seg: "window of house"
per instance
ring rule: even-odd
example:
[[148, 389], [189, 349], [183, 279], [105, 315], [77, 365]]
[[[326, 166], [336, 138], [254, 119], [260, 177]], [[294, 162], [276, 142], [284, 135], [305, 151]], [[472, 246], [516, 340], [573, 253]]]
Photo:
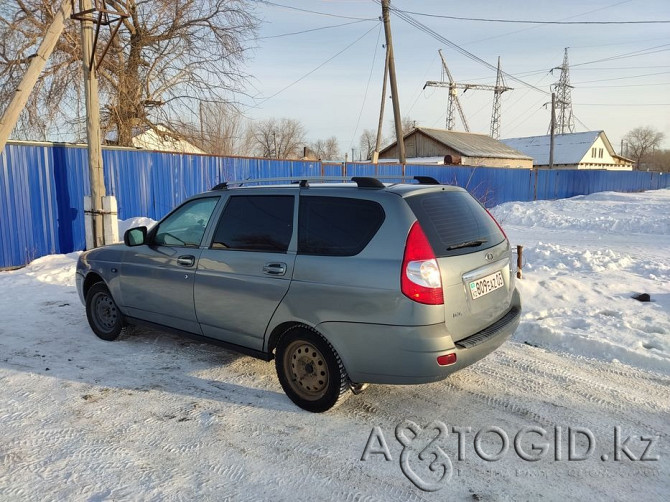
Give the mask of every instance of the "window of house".
[[599, 158], [603, 158], [603, 148], [600, 148], [599, 151]]
[[592, 158], [596, 158], [597, 150], [597, 148], [593, 147], [591, 150]]

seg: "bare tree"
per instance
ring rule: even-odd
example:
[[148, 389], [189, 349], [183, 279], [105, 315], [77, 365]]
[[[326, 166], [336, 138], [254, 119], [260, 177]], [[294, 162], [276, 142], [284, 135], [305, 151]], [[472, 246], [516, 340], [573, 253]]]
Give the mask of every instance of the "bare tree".
[[248, 156], [253, 155], [253, 137], [251, 133], [251, 123], [236, 107], [226, 103], [201, 103], [199, 109], [199, 120], [197, 124], [189, 123], [180, 123], [175, 128], [178, 134], [205, 152], [213, 155], [224, 156]]
[[[128, 14], [98, 70], [103, 129], [116, 131], [119, 145], [130, 146], [134, 128], [163, 127], [171, 132], [170, 115], [190, 109], [196, 113], [198, 101], [225, 101], [233, 92], [241, 90], [245, 79], [241, 66], [245, 56], [246, 42], [254, 33], [257, 21], [250, 13], [246, 0], [106, 0], [107, 7]], [[81, 48], [78, 22], [71, 21], [67, 25], [22, 115], [20, 125], [24, 135], [44, 134], [47, 127], [56, 121], [72, 123], [74, 115], [81, 104]], [[6, 102], [25, 70], [27, 63], [51, 22], [58, 7], [50, 0], [4, 0], [0, 6], [0, 103]], [[99, 47], [106, 45], [112, 31], [101, 29]]]
[[339, 158], [340, 154], [337, 138], [333, 136], [325, 140], [320, 139], [310, 144], [309, 148], [317, 159], [324, 160], [334, 160]]
[[[402, 116], [401, 123], [403, 131], [403, 135], [405, 135], [416, 127], [416, 121], [412, 119], [408, 116]], [[395, 123], [392, 119], [390, 122], [391, 126], [391, 141], [396, 141], [396, 132]]]
[[367, 160], [371, 159], [376, 146], [376, 132], [371, 129], [365, 129], [360, 137], [360, 149], [363, 155]]
[[252, 128], [254, 147], [256, 154], [262, 157], [288, 159], [294, 159], [302, 156], [302, 150], [305, 144], [305, 128], [298, 120], [285, 118], [279, 119], [272, 118], [255, 123]]
[[664, 134], [650, 127], [638, 127], [628, 132], [624, 137], [624, 140], [627, 144], [627, 155], [631, 157], [635, 161], [637, 169], [640, 169], [641, 165], [647, 156], [651, 152], [659, 147], [664, 138]]

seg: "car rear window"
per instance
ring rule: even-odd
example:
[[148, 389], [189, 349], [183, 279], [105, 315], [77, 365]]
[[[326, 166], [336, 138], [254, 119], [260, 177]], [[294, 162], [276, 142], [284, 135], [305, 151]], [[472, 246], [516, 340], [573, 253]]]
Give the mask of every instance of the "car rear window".
[[293, 230], [294, 196], [260, 196], [252, 195], [250, 196], [231, 196], [225, 208], [217, 227], [211, 248], [216, 249], [283, 253], [287, 251]]
[[[504, 236], [493, 219], [480, 204], [468, 192], [456, 191], [440, 191], [408, 197], [406, 200], [415, 214], [429, 241], [437, 257], [467, 254], [489, 248], [499, 244], [504, 240]], [[485, 241], [477, 246], [475, 241]]]
[[311, 196], [301, 196], [300, 201], [298, 233], [298, 253], [305, 255], [344, 256], [353, 256], [359, 253], [365, 248], [382, 224], [385, 218], [385, 214], [381, 205], [374, 201], [350, 198]]

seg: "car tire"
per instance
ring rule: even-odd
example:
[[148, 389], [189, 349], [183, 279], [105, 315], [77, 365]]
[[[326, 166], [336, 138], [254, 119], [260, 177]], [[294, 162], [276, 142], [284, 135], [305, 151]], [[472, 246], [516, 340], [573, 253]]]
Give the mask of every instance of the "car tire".
[[316, 413], [324, 412], [340, 404], [350, 395], [349, 388], [349, 380], [345, 369], [340, 357], [329, 342], [313, 329], [305, 327], [298, 327], [289, 330], [282, 335], [277, 344], [275, 354], [275, 365], [280, 383], [285, 393], [296, 405], [305, 410]]
[[88, 321], [91, 328], [99, 338], [108, 341], [116, 340], [122, 332], [125, 323], [123, 317], [106, 285], [101, 282], [92, 285], [86, 296], [86, 312]]

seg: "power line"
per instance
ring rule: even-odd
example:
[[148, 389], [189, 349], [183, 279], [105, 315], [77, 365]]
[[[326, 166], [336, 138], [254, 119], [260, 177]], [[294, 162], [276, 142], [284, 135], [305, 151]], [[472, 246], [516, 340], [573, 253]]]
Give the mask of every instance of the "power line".
[[306, 78], [310, 75], [318, 70], [340, 55], [346, 51], [362, 39], [371, 32], [373, 31], [376, 26], [374, 26], [368, 30], [355, 40], [320, 64], [319, 65], [302, 76], [270, 96], [263, 99], [255, 106], [260, 106], [283, 92]]
[[265, 0], [256, 0], [256, 2], [272, 6], [313, 14], [324, 16], [344, 19], [357, 20], [379, 20], [376, 17], [372, 18], [366, 18], [347, 16], [338, 15], [330, 13], [305, 9], [287, 5], [280, 4]]
[[614, 85], [589, 86], [580, 86], [580, 89], [609, 88], [622, 88], [637, 87], [660, 86], [670, 86], [670, 82], [665, 82], [663, 83], [656, 83], [636, 84]]
[[618, 77], [604, 79], [600, 79], [578, 82], [574, 82], [573, 85], [578, 85], [588, 83], [593, 83], [619, 80], [626, 79], [640, 78], [645, 77], [657, 75], [662, 75], [670, 73], [670, 71], [663, 72], [658, 72], [638, 75]]
[[650, 24], [669, 24], [670, 20], [647, 20], [625, 21], [544, 21], [534, 20], [512, 19], [485, 18], [461, 17], [457, 16], [441, 15], [403, 10], [404, 13], [420, 16], [465, 21], [500, 23], [521, 24], [548, 25], [607, 25]]
[[[480, 58], [457, 44], [447, 39], [430, 28], [410, 16], [401, 10], [391, 7], [390, 10], [404, 21], [442, 43], [452, 48], [465, 57], [479, 63], [496, 72], [498, 71], [497, 67]], [[503, 71], [502, 74], [506, 77], [519, 83], [525, 86], [530, 87], [544, 94], [549, 94], [548, 91], [538, 88], [514, 76]], [[379, 5], [380, 0], [371, 0]]]
[[622, 59], [630, 57], [644, 56], [649, 54], [653, 54], [658, 52], [662, 52], [670, 49], [666, 48], [670, 46], [670, 44], [663, 44], [661, 45], [655, 46], [644, 49], [639, 50], [599, 59], [575, 64], [571, 65], [571, 67], [575, 67], [607, 61]]
[[[603, 10], [610, 9], [619, 5], [631, 2], [633, 0], [623, 0], [615, 3], [596, 8], [588, 11], [576, 14], [560, 19], [561, 20], [567, 20], [586, 15], [591, 14]], [[510, 35], [512, 35], [526, 31], [534, 30], [540, 28], [542, 25], [534, 25], [506, 33], [501, 34], [483, 38], [479, 38], [472, 43], [479, 43], [490, 40], [504, 37]]]
[[[350, 150], [353, 146], [354, 142], [358, 129], [366, 101], [376, 59], [382, 29], [382, 25], [380, 22], [379, 30], [372, 61], [370, 68], [370, 72], [368, 80], [365, 89], [363, 101], [361, 106], [352, 138], [349, 148]], [[352, 161], [354, 160], [352, 154]]]
[[575, 106], [609, 106], [613, 107], [622, 106], [628, 106], [632, 107], [641, 106], [670, 106], [670, 103], [580, 103]]
[[339, 24], [304, 30], [295, 32], [284, 33], [282, 34], [259, 37], [255, 40], [260, 40], [278, 38], [302, 34], [335, 28], [356, 24], [364, 22], [377, 21], [374, 19], [363, 19]]

